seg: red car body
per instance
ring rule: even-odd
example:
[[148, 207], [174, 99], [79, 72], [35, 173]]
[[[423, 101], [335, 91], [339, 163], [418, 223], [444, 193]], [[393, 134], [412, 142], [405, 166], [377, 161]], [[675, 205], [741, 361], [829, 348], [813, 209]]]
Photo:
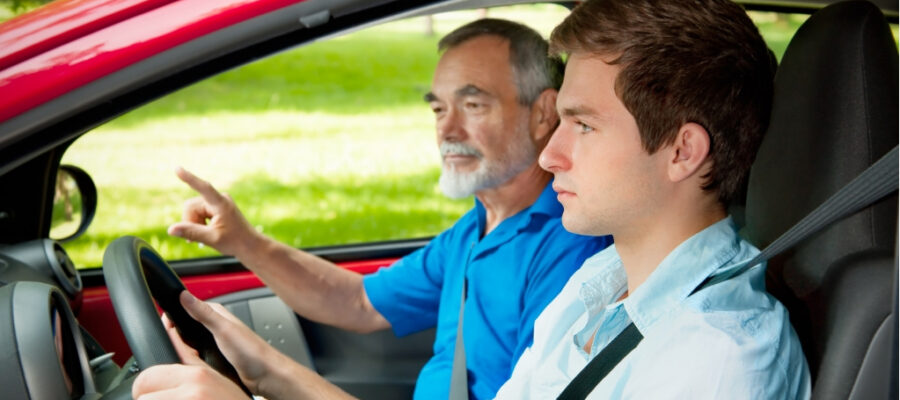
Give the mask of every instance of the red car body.
[[0, 94], [0, 123], [104, 76], [191, 40], [302, 0], [181, 0], [89, 0], [85, 1], [59, 1], [0, 25]]
[[[103, 80], [143, 63], [145, 74], [147, 61], [190, 43], [285, 8], [297, 5], [304, 0], [58, 0], [41, 8], [0, 24], [0, 183], [3, 191], [15, 186], [18, 196], [7, 196], [7, 192], [0, 192], [0, 245], [14, 245], [47, 238], [54, 178], [63, 152], [70, 142], [103, 121], [164, 94], [225, 69], [332, 32], [328, 29], [305, 36], [301, 33], [252, 55], [243, 55], [219, 68], [219, 54], [229, 55], [239, 43], [211, 47], [214, 53], [184, 63], [168, 61], [162, 66], [175, 68], [125, 87], [113, 89], [80, 102], [64, 97], [95, 90]], [[79, 323], [99, 341], [105, 351], [116, 353], [115, 360], [120, 366], [132, 353], [121, 331], [100, 271], [85, 271], [82, 275], [94, 278], [71, 302]], [[188, 289], [202, 300], [264, 286], [262, 282], [233, 259], [222, 257], [213, 261], [201, 260], [177, 272], [194, 268], [182, 278]], [[339, 357], [349, 353], [359, 357], [359, 349], [369, 350], [380, 363], [402, 365], [395, 353], [410, 353], [413, 346], [389, 344], [381, 337], [358, 340], [356, 336], [341, 336], [328, 328], [304, 326], [311, 338], [338, 338], [331, 343], [321, 340], [320, 347], [327, 348], [322, 365], [333, 368], [337, 377], [347, 362]], [[327, 27], [335, 32], [427, 5], [432, 1], [404, 1], [355, 2], [345, 14], [366, 13], [383, 5], [394, 8], [388, 11], [376, 10], [377, 15]], [[389, 264], [405, 253], [352, 249], [358, 253], [335, 261], [343, 267], [365, 275]], [[123, 96], [155, 86], [159, 80], [170, 85], [151, 94], [140, 93], [123, 105], [97, 111], [101, 104], [120, 101]], [[179, 71], [198, 66], [208, 68], [183, 80], [169, 79]], [[879, 5], [895, 22], [897, 4], [885, 0]], [[775, 0], [770, 7], [793, 10], [801, 3]], [[286, 35], [295, 35], [305, 23], [292, 16], [295, 26]], [[376, 381], [372, 386], [359, 385], [360, 392], [369, 393], [370, 387], [388, 386]], [[426, 337], [422, 342], [425, 356], [429, 354], [431, 340]], [[378, 375], [381, 364], [376, 366], [360, 375]], [[423, 244], [421, 240], [402, 250], [408, 252]], [[482, 7], [484, 2], [474, 1], [468, 5]], [[84, 119], [79, 115], [86, 110], [92, 114]], [[384, 398], [396, 398], [389, 390]], [[0, 258], [0, 273], [6, 267]], [[8, 215], [18, 213], [18, 221]]]

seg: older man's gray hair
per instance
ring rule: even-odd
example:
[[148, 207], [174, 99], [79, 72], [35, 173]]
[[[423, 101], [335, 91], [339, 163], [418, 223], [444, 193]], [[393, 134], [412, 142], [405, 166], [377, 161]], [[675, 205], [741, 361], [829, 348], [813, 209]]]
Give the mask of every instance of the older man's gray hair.
[[439, 51], [443, 52], [473, 38], [485, 35], [494, 35], [505, 39], [509, 42], [510, 62], [514, 76], [514, 81], [518, 90], [518, 101], [524, 105], [531, 105], [546, 88], [559, 89], [562, 81], [563, 64], [558, 57], [548, 55], [548, 43], [539, 33], [524, 25], [506, 20], [485, 18], [474, 21], [460, 27], [443, 37], [438, 44]]

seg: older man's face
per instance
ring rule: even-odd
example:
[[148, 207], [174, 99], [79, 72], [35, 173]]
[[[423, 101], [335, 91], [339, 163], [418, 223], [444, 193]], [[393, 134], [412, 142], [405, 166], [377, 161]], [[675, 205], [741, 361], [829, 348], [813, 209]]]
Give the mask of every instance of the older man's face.
[[446, 195], [455, 198], [463, 197], [501, 185], [536, 162], [537, 150], [529, 130], [529, 108], [518, 103], [518, 94], [509, 60], [508, 41], [495, 36], [481, 36], [469, 40], [447, 51], [440, 60], [435, 71], [431, 91], [426, 97], [436, 117], [437, 139], [442, 159], [442, 175], [439, 184]]

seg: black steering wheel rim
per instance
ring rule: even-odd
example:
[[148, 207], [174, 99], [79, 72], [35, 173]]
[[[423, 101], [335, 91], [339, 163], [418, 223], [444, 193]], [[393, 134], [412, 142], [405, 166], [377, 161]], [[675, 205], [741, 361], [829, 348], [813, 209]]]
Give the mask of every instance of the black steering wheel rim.
[[[178, 302], [178, 295], [184, 286], [162, 257], [143, 240], [132, 236], [125, 236], [115, 240], [107, 247], [103, 259], [103, 272], [114, 310], [126, 339], [140, 368], [145, 369], [153, 365], [179, 363], [180, 360], [159, 318], [153, 298], [160, 300], [160, 307], [169, 312], [162, 303], [168, 298]], [[167, 283], [169, 287], [159, 287], [158, 283]]]
[[164, 310], [178, 330], [183, 341], [197, 351], [201, 359], [213, 368], [231, 380], [247, 394], [252, 395], [249, 389], [244, 385], [235, 369], [227, 360], [218, 348], [212, 335], [202, 324], [190, 317], [179, 302], [179, 295], [186, 288], [173, 270], [155, 250], [142, 239], [132, 236], [124, 236], [113, 241], [106, 249], [103, 260], [103, 272], [115, 313], [140, 370], [154, 365], [180, 363], [180, 359], [172, 344], [158, 315], [153, 300]]

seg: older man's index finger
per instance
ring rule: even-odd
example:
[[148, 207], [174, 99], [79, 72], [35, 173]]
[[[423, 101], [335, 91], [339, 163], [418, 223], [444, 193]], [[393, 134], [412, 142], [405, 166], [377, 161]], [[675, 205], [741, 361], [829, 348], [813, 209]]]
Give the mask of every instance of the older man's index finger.
[[180, 180], [184, 182], [197, 192], [208, 202], [213, 205], [220, 204], [223, 199], [222, 194], [217, 191], [210, 183], [198, 177], [180, 166], [176, 170], [176, 174]]

